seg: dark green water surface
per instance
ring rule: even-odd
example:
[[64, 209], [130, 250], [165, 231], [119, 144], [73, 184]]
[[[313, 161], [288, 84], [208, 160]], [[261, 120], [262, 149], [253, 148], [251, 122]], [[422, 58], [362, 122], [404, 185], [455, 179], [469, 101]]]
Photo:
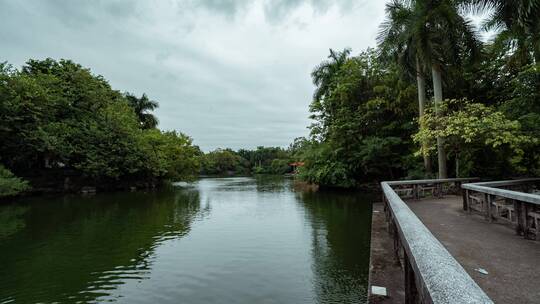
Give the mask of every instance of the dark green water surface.
[[0, 205], [0, 303], [100, 303], [104, 302], [141, 303], [365, 303], [368, 273], [371, 206], [369, 197], [358, 193], [312, 193], [295, 191], [289, 178], [214, 178], [202, 179], [195, 183], [154, 192], [111, 193], [92, 196], [70, 196], [51, 198], [31, 198]]

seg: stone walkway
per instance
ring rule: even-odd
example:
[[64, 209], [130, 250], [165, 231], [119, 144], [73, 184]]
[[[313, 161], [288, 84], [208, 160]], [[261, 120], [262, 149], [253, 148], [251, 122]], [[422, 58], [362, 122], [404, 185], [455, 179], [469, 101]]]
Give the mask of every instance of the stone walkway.
[[[496, 222], [490, 223], [485, 220], [483, 216], [474, 214], [470, 215], [462, 210], [462, 197], [448, 196], [442, 199], [429, 198], [416, 201], [412, 200], [406, 201], [409, 206], [434, 235], [448, 250], [495, 303], [540, 303], [540, 241], [526, 240], [514, 234], [513, 228], [506, 224]], [[370, 303], [401, 303], [403, 299], [403, 275], [397, 275], [399, 268], [393, 263], [392, 246], [392, 240], [386, 232], [384, 222], [384, 214], [380, 211], [373, 214], [372, 227], [372, 270], [370, 274], [370, 279], [373, 285], [388, 286], [390, 298], [384, 299], [370, 299]], [[374, 204], [374, 211], [382, 210], [382, 204]], [[475, 269], [485, 269], [488, 274], [483, 274]]]
[[[470, 215], [462, 210], [462, 197], [449, 196], [442, 199], [427, 199], [407, 201], [409, 206], [434, 235], [448, 250], [495, 303], [540, 303], [540, 241], [532, 241], [516, 235], [510, 225], [496, 222], [489, 223], [480, 215]], [[484, 268], [489, 274], [482, 274], [475, 269]]]

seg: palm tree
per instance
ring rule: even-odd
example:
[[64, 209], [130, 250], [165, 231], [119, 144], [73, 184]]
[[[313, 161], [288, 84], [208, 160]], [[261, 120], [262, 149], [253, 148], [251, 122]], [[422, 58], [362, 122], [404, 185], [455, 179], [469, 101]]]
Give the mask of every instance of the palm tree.
[[322, 63], [315, 67], [311, 74], [312, 81], [316, 88], [313, 96], [313, 100], [310, 106], [310, 112], [317, 113], [310, 117], [324, 123], [316, 133], [318, 133], [324, 137], [327, 131], [328, 124], [334, 116], [333, 107], [327, 103], [327, 98], [331, 93], [334, 88], [335, 84], [334, 80], [341, 68], [347, 61], [351, 52], [352, 51], [347, 48], [340, 52], [330, 49], [329, 59], [322, 62]]
[[513, 49], [512, 54], [515, 60], [523, 64], [527, 63], [532, 58], [537, 64], [540, 63], [540, 0], [462, 0], [461, 2], [472, 11], [480, 11], [489, 12], [489, 17], [482, 27], [487, 30], [495, 30], [500, 31], [494, 42], [499, 45], [504, 45], [508, 48]]
[[159, 106], [158, 102], [149, 99], [145, 93], [139, 98], [129, 93], [126, 93], [125, 96], [129, 104], [133, 109], [138, 118], [141, 128], [145, 129], [149, 129], [154, 128], [158, 125], [158, 119], [152, 114], [147, 112], [155, 110]]
[[[386, 4], [386, 9], [387, 19], [381, 24], [379, 33], [377, 39], [382, 56], [393, 58], [403, 68], [405, 73], [416, 76], [418, 96], [420, 123], [424, 114], [426, 103], [426, 89], [424, 68], [416, 52], [414, 40], [420, 38], [413, 32], [413, 13], [405, 1], [394, 1]], [[428, 142], [423, 142], [422, 146], [424, 166], [427, 174], [431, 174], [431, 162], [427, 153], [426, 154]], [[414, 58], [414, 63], [410, 61]]]
[[[422, 115], [423, 109], [422, 105], [425, 101], [424, 92], [425, 83], [422, 79], [424, 74], [431, 69], [435, 109], [437, 113], [443, 98], [442, 85], [442, 76], [446, 66], [460, 65], [465, 57], [473, 58], [477, 57], [479, 45], [471, 23], [458, 13], [458, 2], [450, 0], [395, 0], [387, 6], [388, 19], [382, 26], [379, 40], [383, 47], [393, 49], [396, 53], [401, 66], [414, 71], [417, 76], [419, 94], [420, 115]], [[438, 166], [439, 178], [447, 178], [446, 155], [443, 138], [437, 138]]]
[[332, 80], [339, 70], [349, 57], [351, 50], [347, 48], [342, 51], [335, 51], [332, 49], [330, 49], [330, 55], [328, 56], [329, 60], [322, 61], [322, 63], [315, 67], [311, 74], [313, 83], [316, 87], [314, 94], [314, 100], [320, 101], [328, 95], [331, 89]]

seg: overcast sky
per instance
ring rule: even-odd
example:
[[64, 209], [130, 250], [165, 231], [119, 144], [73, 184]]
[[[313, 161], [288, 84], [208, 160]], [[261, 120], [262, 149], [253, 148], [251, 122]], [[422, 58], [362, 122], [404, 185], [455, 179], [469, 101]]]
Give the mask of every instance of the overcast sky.
[[71, 59], [108, 79], [114, 89], [140, 94], [145, 93], [161, 104], [157, 112], [161, 129], [182, 131], [193, 137], [195, 143], [206, 151], [220, 147], [251, 148], [261, 145], [270, 146], [287, 146], [295, 137], [308, 135], [306, 127], [310, 124], [308, 108], [313, 92], [310, 76], [311, 69], [327, 56], [329, 48], [340, 49], [350, 46], [355, 54], [374, 44], [378, 26], [384, 17], [384, 0], [269, 0], [265, 1], [233, 0], [159, 0], [149, 1], [112, 0], [93, 1], [55, 0], [0, 0], [0, 59], [19, 67], [29, 58], [41, 59], [49, 57]]

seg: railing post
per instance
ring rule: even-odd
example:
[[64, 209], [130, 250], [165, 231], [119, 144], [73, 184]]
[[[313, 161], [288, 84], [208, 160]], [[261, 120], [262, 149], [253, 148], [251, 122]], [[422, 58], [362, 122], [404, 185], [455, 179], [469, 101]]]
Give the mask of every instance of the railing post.
[[522, 203], [523, 216], [524, 222], [523, 230], [524, 238], [527, 239], [531, 239], [529, 236], [530, 219], [528, 215], [529, 209], [529, 207], [527, 203]]
[[388, 202], [386, 198], [383, 193], [383, 210], [385, 215], [387, 232], [388, 232], [391, 237], [392, 235], [392, 220], [390, 210], [388, 204]]
[[440, 183], [436, 183], [436, 185], [437, 193], [436, 198], [442, 198], [443, 196], [443, 184], [442, 182]]
[[415, 278], [415, 274], [413, 269], [410, 263], [409, 258], [405, 252], [404, 257], [404, 269], [405, 291], [405, 304], [414, 304], [419, 303], [418, 295], [418, 291], [416, 285]]
[[483, 198], [484, 212], [484, 216], [486, 220], [489, 220], [489, 216], [490, 212], [489, 213], [490, 207], [489, 197], [490, 195], [486, 193], [484, 193]]
[[521, 235], [523, 232], [524, 231], [523, 226], [523, 219], [522, 208], [522, 204], [521, 202], [517, 200], [513, 200], [514, 204], [514, 208], [516, 216], [516, 223], [515, 230], [517, 235]]
[[486, 200], [487, 206], [487, 213], [488, 221], [491, 222], [493, 221], [492, 214], [492, 207], [491, 209], [492, 202], [494, 198], [494, 196], [489, 194], [487, 194], [486, 199], [487, 197], [487, 202]]
[[396, 226], [395, 228], [395, 223], [393, 223], [393, 245], [394, 257], [396, 265], [400, 265], [401, 267], [401, 262], [399, 252], [401, 244], [400, 243], [398, 231]]
[[462, 197], [463, 201], [463, 210], [466, 211], [467, 211], [468, 207], [467, 201], [468, 199], [468, 190], [461, 188]]
[[421, 197], [419, 197], [419, 193], [418, 184], [414, 184], [413, 187], [413, 196], [415, 200], [417, 200]]

